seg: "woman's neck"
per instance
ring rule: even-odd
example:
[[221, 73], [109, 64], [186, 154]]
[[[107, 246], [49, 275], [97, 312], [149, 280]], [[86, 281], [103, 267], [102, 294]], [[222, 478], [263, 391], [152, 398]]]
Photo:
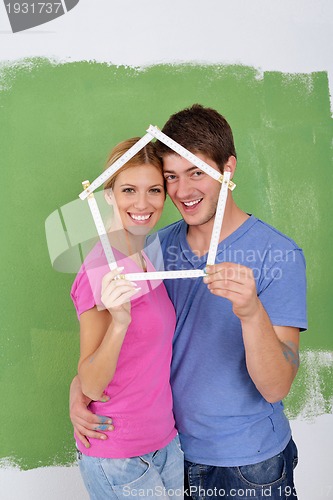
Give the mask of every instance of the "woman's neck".
[[108, 235], [111, 246], [123, 254], [135, 261], [138, 266], [144, 270], [146, 265], [141, 253], [144, 247], [146, 235], [134, 235], [125, 229], [121, 228], [116, 230], [109, 230]]

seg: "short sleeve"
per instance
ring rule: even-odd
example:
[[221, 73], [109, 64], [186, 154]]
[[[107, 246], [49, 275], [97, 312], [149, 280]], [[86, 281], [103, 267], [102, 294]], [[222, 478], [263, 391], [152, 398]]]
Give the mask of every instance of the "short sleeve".
[[72, 286], [70, 294], [76, 310], [78, 318], [84, 312], [96, 306], [94, 296], [88, 276], [84, 268], [81, 268], [80, 272], [78, 273], [74, 282]]
[[298, 248], [286, 252], [282, 259], [276, 259], [273, 266], [268, 266], [264, 267], [258, 295], [270, 318], [273, 325], [280, 326], [289, 326], [298, 328], [302, 331], [307, 329], [306, 292], [306, 268], [305, 259], [302, 250]]

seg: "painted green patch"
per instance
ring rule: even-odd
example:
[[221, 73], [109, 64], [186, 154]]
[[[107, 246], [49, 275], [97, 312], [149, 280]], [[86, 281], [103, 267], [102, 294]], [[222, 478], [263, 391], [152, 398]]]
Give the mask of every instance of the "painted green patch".
[[[57, 273], [51, 268], [45, 239], [44, 222], [53, 211], [75, 199], [81, 190], [81, 181], [87, 178], [92, 180], [99, 174], [110, 148], [124, 138], [143, 134], [150, 123], [162, 126], [171, 113], [195, 102], [216, 108], [228, 118], [234, 130], [239, 160], [235, 198], [242, 207], [267, 221], [292, 237], [304, 248], [308, 266], [310, 330], [301, 336], [304, 348], [315, 352], [296, 382], [298, 390], [310, 399], [312, 393], [305, 390], [313, 379], [305, 374], [318, 362], [315, 351], [333, 351], [331, 329], [333, 311], [329, 300], [333, 273], [330, 256], [332, 246], [332, 121], [330, 113], [327, 74], [292, 75], [270, 72], [261, 75], [253, 68], [238, 66], [156, 66], [142, 70], [91, 63], [55, 64], [47, 60], [37, 59], [2, 67], [0, 73], [0, 119], [2, 190], [0, 205], [2, 218], [1, 273], [1, 386], [2, 390], [1, 421], [1, 457], [8, 457], [24, 468], [69, 463], [73, 457], [72, 429], [68, 417], [68, 386], [75, 371], [78, 355], [78, 325], [69, 295], [73, 275]], [[321, 382], [314, 387], [324, 404], [311, 413], [331, 412], [330, 367], [319, 370]], [[306, 416], [307, 408], [293, 392], [286, 402], [290, 416]], [[161, 225], [178, 218], [175, 211], [168, 203]]]

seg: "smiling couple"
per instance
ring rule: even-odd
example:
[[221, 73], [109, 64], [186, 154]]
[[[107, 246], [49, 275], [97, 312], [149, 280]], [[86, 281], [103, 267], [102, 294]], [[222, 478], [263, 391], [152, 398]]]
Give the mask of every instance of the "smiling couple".
[[[254, 216], [240, 210], [229, 191], [219, 241], [216, 264], [205, 268], [220, 188], [218, 182], [160, 142], [148, 144], [117, 172], [105, 185], [105, 199], [113, 208], [111, 242], [119, 268], [110, 272], [101, 245], [97, 245], [87, 257], [74, 282], [71, 293], [80, 323], [80, 356], [77, 375], [71, 385], [70, 412], [75, 431], [80, 470], [91, 499], [112, 499], [137, 497], [164, 498], [219, 498], [218, 490], [243, 500], [245, 488], [251, 488], [251, 498], [261, 499], [269, 487], [270, 499], [297, 498], [293, 480], [293, 470], [297, 462], [297, 449], [292, 439], [289, 422], [284, 414], [282, 400], [288, 393], [298, 369], [299, 332], [307, 328], [305, 261], [302, 251], [293, 240]], [[194, 105], [171, 116], [163, 129], [164, 133], [222, 173], [227, 170], [234, 177], [237, 160], [231, 128], [223, 116], [215, 110], [198, 105]], [[157, 265], [150, 251], [158, 243], [162, 251], [164, 269], [207, 269], [205, 278], [131, 282], [118, 277], [119, 273], [154, 271]], [[147, 237], [162, 214], [166, 192], [178, 209], [183, 219]], [[112, 150], [106, 167], [111, 165], [139, 139], [133, 138], [120, 144]], [[250, 250], [255, 257], [251, 262], [243, 260]], [[272, 255], [286, 256], [275, 260]]]

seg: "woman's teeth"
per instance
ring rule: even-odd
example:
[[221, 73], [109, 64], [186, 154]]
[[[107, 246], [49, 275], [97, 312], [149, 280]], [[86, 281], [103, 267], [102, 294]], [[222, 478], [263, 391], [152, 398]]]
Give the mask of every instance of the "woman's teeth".
[[144, 221], [149, 219], [150, 218], [152, 214], [144, 215], [140, 215], [130, 214], [130, 216], [133, 220], [140, 221]]

